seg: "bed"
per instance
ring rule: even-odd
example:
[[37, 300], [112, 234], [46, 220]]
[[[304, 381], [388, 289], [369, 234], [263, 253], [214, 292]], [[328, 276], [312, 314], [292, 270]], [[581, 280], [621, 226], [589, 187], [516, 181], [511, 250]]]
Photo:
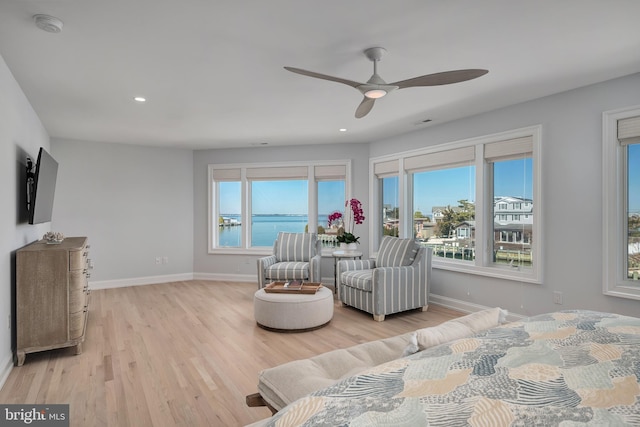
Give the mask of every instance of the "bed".
[[271, 426], [480, 426], [597, 426], [640, 425], [640, 319], [616, 314], [581, 310], [551, 313], [500, 326], [383, 364], [295, 401], [279, 412], [265, 424]]

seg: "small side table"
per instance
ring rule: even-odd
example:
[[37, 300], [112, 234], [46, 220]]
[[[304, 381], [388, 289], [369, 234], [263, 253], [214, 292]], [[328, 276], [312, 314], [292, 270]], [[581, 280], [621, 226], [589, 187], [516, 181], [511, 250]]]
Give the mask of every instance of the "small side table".
[[337, 250], [331, 253], [334, 259], [334, 293], [337, 293], [337, 288], [338, 284], [337, 279], [337, 264], [338, 260], [343, 259], [362, 259], [363, 253], [359, 251]]

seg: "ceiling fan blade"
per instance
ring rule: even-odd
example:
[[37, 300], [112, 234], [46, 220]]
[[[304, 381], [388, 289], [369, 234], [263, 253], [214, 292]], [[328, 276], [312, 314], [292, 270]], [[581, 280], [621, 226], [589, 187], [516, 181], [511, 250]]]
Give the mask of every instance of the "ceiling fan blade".
[[466, 81], [480, 77], [488, 73], [488, 70], [480, 69], [463, 69], [430, 74], [392, 83], [391, 84], [399, 87], [399, 89], [411, 87], [426, 86], [433, 86], [451, 84]]
[[365, 96], [363, 100], [359, 105], [356, 110], [355, 115], [356, 118], [361, 118], [365, 116], [370, 112], [374, 105], [375, 101], [375, 99], [369, 98]]
[[284, 68], [289, 71], [299, 74], [311, 77], [332, 81], [344, 84], [355, 88], [359, 86], [363, 84], [361, 83], [350, 80], [332, 76], [327, 75], [315, 72], [297, 68], [285, 66]]

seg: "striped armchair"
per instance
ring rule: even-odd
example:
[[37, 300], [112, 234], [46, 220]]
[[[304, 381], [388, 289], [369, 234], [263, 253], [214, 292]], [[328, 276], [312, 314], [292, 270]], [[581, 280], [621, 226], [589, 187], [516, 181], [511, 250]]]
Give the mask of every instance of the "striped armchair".
[[299, 279], [314, 282], [320, 282], [321, 242], [314, 233], [292, 233], [280, 232], [274, 244], [273, 255], [257, 259], [258, 281], [258, 287], [262, 288], [272, 281], [282, 281]]
[[429, 284], [431, 272], [431, 248], [422, 247], [412, 239], [400, 239], [393, 237], [385, 236], [382, 241], [376, 259], [364, 260], [342, 260], [337, 263], [338, 291], [340, 301], [344, 304], [354, 307], [372, 314], [375, 321], [384, 321], [385, 315], [417, 308], [427, 311], [428, 305]]

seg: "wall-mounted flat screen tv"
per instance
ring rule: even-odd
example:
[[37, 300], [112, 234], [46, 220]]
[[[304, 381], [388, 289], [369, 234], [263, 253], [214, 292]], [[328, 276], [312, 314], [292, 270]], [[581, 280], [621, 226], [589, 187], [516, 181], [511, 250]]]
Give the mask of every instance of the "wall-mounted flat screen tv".
[[58, 163], [45, 149], [41, 147], [38, 155], [35, 172], [32, 176], [28, 176], [28, 180], [31, 179], [31, 185], [28, 185], [29, 191], [28, 198], [29, 224], [37, 224], [51, 221], [58, 168]]

